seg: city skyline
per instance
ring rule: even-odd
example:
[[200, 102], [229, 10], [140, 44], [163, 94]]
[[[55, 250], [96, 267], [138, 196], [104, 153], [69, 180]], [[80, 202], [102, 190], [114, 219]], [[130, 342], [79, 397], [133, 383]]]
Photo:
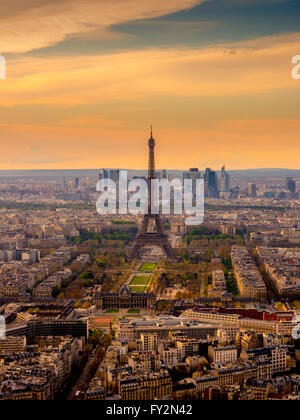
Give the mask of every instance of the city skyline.
[[298, 134], [300, 129], [298, 99], [300, 82], [292, 79], [292, 58], [299, 53], [300, 27], [299, 23], [300, 5], [294, 1], [267, 0], [257, 1], [216, 0], [212, 1], [190, 0], [139, 2], [135, 0], [116, 1], [111, 5], [103, 1], [75, 1], [69, 9], [69, 1], [38, 4], [30, 0], [22, 1], [14, 0], [1, 8], [0, 53], [5, 56], [7, 64], [7, 79], [0, 82], [0, 134], [2, 141], [1, 169], [70, 169], [108, 167], [126, 167], [140, 169], [144, 158], [144, 144], [150, 123], [159, 142], [158, 167], [170, 169], [196, 167], [220, 168], [224, 162], [229, 169], [256, 168], [297, 168], [299, 151]]
[[300, 173], [299, 158], [300, 107], [300, 0], [10, 0], [0, 6], [0, 401], [99, 401], [100, 414], [137, 417], [151, 415], [193, 415], [204, 401], [300, 401]]

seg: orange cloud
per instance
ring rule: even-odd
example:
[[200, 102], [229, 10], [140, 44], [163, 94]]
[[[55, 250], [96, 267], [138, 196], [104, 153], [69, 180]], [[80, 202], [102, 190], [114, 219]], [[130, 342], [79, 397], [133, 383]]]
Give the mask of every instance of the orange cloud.
[[14, 58], [8, 61], [8, 79], [1, 84], [0, 107], [1, 168], [22, 168], [145, 167], [147, 156], [145, 145], [145, 128], [153, 122], [158, 142], [158, 167], [183, 168], [191, 166], [204, 166], [218, 167], [225, 162], [230, 168], [257, 167], [297, 167], [300, 148], [298, 139], [300, 130], [299, 110], [294, 99], [300, 88], [300, 83], [291, 78], [291, 57], [299, 53], [300, 33], [296, 33], [196, 49], [181, 48], [155, 49], [109, 54], [101, 56], [37, 58], [33, 57]]
[[291, 75], [291, 57], [297, 53], [300, 40], [300, 32], [293, 34], [255, 39], [255, 40], [197, 49], [182, 48], [172, 49], [153, 49], [94, 56], [40, 58], [30, 57], [13, 59], [8, 62], [8, 79], [1, 86], [0, 106], [12, 106], [18, 104], [61, 104], [71, 106], [78, 104], [89, 104], [117, 100], [128, 100], [133, 101], [145, 96], [150, 98], [157, 95], [167, 95], [177, 97], [216, 97], [228, 95], [258, 94], [300, 88]]

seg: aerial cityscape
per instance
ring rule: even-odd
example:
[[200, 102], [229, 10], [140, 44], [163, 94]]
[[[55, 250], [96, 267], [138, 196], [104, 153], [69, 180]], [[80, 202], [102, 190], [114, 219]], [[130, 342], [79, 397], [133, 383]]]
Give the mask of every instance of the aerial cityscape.
[[[7, 180], [1, 184], [0, 309], [6, 324], [6, 334], [0, 341], [1, 379], [0, 400], [15, 399], [44, 400], [57, 398], [87, 400], [189, 400], [196, 399], [261, 400], [300, 399], [300, 360], [298, 311], [300, 307], [300, 207], [297, 181], [291, 177], [285, 178], [258, 177], [247, 184], [243, 178], [232, 178], [224, 166], [219, 173], [208, 168], [203, 172], [194, 167], [181, 173], [183, 178], [204, 180], [206, 210], [203, 225], [186, 226], [184, 216], [151, 215], [151, 198], [149, 204], [149, 213], [137, 215], [99, 215], [92, 203], [96, 198], [96, 183], [105, 178], [118, 179], [118, 170], [100, 169], [96, 178], [59, 179], [59, 170], [53, 173], [57, 181], [43, 180], [40, 176], [20, 183]], [[150, 133], [148, 183], [154, 179], [173, 178], [166, 170], [155, 171], [155, 140]]]
[[[0, 52], [4, 54], [0, 70], [0, 140], [1, 148], [0, 181], [0, 400], [100, 401], [110, 406], [106, 414], [141, 415], [139, 402], [164, 402], [172, 408], [167, 414], [190, 414], [194, 401], [300, 400], [300, 220], [299, 109], [300, 77], [295, 67], [300, 61], [300, 5], [295, 1], [167, 0], [150, 2], [131, 0], [81, 0], [56, 2], [25, 2], [20, 11], [17, 0], [0, 7]], [[151, 407], [151, 414], [162, 414], [159, 404]], [[222, 57], [223, 68], [214, 68]]]

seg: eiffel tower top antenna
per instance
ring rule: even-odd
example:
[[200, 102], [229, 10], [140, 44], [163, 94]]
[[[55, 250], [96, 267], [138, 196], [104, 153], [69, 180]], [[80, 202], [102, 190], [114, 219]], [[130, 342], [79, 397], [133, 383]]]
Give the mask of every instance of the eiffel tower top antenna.
[[155, 156], [154, 152], [155, 146], [155, 141], [153, 137], [153, 132], [152, 125], [150, 126], [151, 132], [151, 136], [148, 143], [149, 151], [148, 171], [148, 178], [149, 188], [150, 188], [152, 178], [153, 179], [155, 179]]

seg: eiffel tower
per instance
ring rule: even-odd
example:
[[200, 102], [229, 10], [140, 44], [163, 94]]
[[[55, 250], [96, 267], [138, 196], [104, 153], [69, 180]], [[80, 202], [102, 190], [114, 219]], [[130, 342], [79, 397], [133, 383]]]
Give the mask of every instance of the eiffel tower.
[[[161, 248], [165, 253], [168, 258], [175, 260], [177, 259], [175, 252], [169, 243], [168, 238], [163, 229], [161, 219], [159, 214], [152, 214], [151, 209], [151, 181], [156, 178], [155, 173], [155, 159], [154, 155], [155, 141], [152, 134], [152, 125], [151, 128], [151, 136], [148, 142], [149, 152], [148, 182], [148, 212], [144, 216], [141, 229], [136, 238], [131, 255], [131, 259], [137, 259], [141, 257], [144, 248], [148, 246], [157, 246]], [[156, 227], [156, 232], [149, 232], [149, 225], [151, 220], [154, 220]]]

